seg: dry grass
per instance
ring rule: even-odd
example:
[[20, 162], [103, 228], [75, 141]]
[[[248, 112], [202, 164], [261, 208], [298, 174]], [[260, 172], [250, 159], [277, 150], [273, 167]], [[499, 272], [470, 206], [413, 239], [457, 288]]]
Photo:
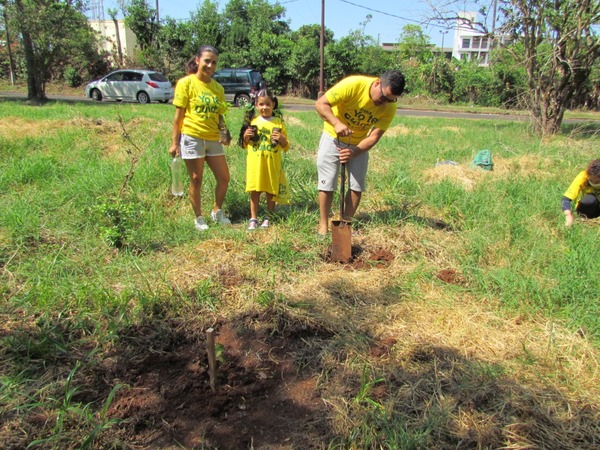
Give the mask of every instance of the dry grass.
[[510, 176], [532, 177], [538, 179], [549, 178], [553, 176], [547, 168], [553, 164], [552, 160], [527, 155], [511, 158], [506, 158], [493, 155], [494, 168], [493, 171], [487, 171], [470, 166], [470, 161], [464, 162], [460, 162], [456, 165], [445, 164], [430, 168], [424, 171], [424, 178], [426, 182], [432, 183], [436, 183], [444, 179], [448, 179], [463, 187], [466, 191], [472, 191], [476, 185], [490, 179], [508, 178]]

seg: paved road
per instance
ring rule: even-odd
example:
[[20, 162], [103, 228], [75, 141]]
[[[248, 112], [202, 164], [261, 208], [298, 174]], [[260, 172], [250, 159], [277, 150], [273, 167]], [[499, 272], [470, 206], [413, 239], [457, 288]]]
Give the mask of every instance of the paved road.
[[[397, 115], [402, 116], [425, 117], [459, 118], [464, 119], [486, 119], [516, 121], [525, 121], [529, 120], [529, 115], [499, 114], [470, 113], [442, 111], [418, 110], [403, 107], [397, 108]], [[49, 99], [67, 102], [91, 102], [92, 100], [83, 96], [63, 95], [48, 95]], [[312, 105], [290, 103], [283, 105], [285, 109], [292, 111], [314, 111], [314, 106]], [[4, 98], [9, 99], [26, 99], [26, 94], [11, 92], [4, 92], [0, 91], [0, 99]], [[600, 119], [565, 119], [563, 123], [576, 123], [587, 122], [596, 123], [600, 122]]]

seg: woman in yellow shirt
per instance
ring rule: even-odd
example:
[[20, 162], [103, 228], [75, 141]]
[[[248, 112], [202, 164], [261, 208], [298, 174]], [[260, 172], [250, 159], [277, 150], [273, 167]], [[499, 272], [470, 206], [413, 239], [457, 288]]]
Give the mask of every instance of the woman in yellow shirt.
[[209, 228], [202, 215], [201, 200], [201, 189], [205, 162], [214, 174], [216, 181], [214, 201], [211, 217], [214, 222], [221, 224], [231, 224], [230, 220], [226, 217], [221, 209], [228, 187], [230, 176], [223, 145], [228, 145], [219, 134], [219, 125], [227, 108], [223, 87], [212, 78], [217, 66], [219, 55], [218, 50], [210, 45], [200, 46], [198, 53], [188, 65], [188, 74], [177, 82], [173, 103], [176, 108], [173, 124], [172, 143], [169, 152], [171, 156], [180, 155], [185, 162], [190, 177], [189, 196], [195, 215], [195, 228], [201, 232]]
[[587, 169], [579, 173], [563, 196], [562, 205], [562, 209], [565, 216], [566, 226], [572, 225], [573, 221], [573, 216], [571, 208], [571, 203], [576, 200], [576, 211], [581, 215], [587, 218], [595, 218], [600, 217], [600, 203], [598, 198], [600, 194], [600, 159], [595, 159], [589, 163]]

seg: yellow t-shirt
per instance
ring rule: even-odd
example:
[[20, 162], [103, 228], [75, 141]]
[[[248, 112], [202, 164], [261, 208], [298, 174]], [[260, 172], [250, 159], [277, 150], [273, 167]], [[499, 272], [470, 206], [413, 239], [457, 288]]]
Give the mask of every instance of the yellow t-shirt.
[[208, 83], [202, 82], [194, 73], [180, 79], [177, 83], [173, 100], [173, 104], [178, 107], [184, 108], [186, 111], [181, 132], [195, 138], [216, 141], [220, 140], [218, 127], [219, 119], [219, 115], [224, 114], [227, 109], [223, 87], [213, 79]]
[[[378, 106], [374, 104], [369, 95], [370, 87], [378, 78], [363, 76], [349, 76], [336, 84], [325, 93], [327, 101], [331, 104], [334, 115], [349, 127], [352, 131], [352, 136], [344, 138], [344, 142], [355, 145], [367, 137], [373, 127], [386, 131], [393, 120], [397, 107], [395, 103], [385, 103]], [[325, 120], [324, 125], [324, 131], [334, 138], [337, 137], [333, 126]]]
[[563, 195], [573, 201], [577, 200], [577, 205], [580, 199], [584, 196], [591, 193], [597, 195], [600, 193], [600, 187], [592, 187], [588, 182], [588, 178], [587, 171], [585, 170], [578, 174], [571, 184], [567, 190]]
[[284, 122], [279, 118], [273, 117], [266, 119], [261, 116], [256, 116], [250, 124], [258, 127], [259, 140], [257, 143], [249, 142], [246, 147], [247, 151], [246, 192], [265, 192], [276, 195], [279, 193], [280, 175], [282, 168], [282, 153], [287, 152], [290, 146], [289, 140], [284, 147], [277, 145], [273, 146], [271, 143], [271, 136], [273, 128], [277, 127], [281, 128], [281, 134], [287, 138], [287, 131]]

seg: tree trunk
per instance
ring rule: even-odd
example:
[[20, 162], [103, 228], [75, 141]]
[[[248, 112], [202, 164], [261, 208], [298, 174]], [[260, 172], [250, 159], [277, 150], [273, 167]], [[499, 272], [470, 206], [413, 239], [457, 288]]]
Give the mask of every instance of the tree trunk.
[[120, 33], [118, 21], [114, 18], [113, 17], [113, 21], [115, 28], [115, 32], [117, 41], [117, 45], [119, 61], [119, 66], [122, 67], [124, 63], [124, 59], [123, 54], [121, 41], [120, 37]]
[[24, 51], [27, 69], [28, 100], [37, 104], [41, 104], [47, 100], [45, 93], [45, 80], [43, 71], [39, 66], [36, 60], [33, 42], [27, 25], [27, 21], [23, 19], [27, 16], [23, 5], [22, 0], [15, 0], [15, 4], [18, 12]]
[[6, 10], [7, 5], [5, 0], [2, 4], [3, 6], [3, 15], [5, 27], [6, 42], [9, 61], [9, 71], [10, 75], [11, 85], [15, 85], [15, 67], [14, 60], [12, 52], [11, 43], [8, 24], [8, 16]]

